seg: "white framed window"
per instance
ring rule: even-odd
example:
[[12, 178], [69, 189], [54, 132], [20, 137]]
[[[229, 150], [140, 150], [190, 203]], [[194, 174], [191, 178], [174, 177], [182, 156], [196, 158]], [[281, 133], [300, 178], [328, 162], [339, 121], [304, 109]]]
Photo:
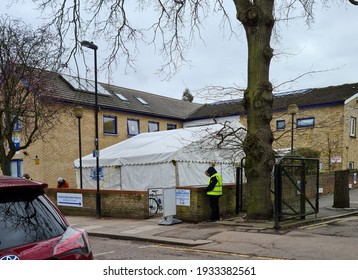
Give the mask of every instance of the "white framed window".
[[351, 117], [350, 124], [350, 136], [352, 137], [356, 137], [356, 119], [355, 117]]
[[129, 102], [127, 98], [123, 95], [120, 93], [116, 92], [115, 94], [120, 100], [124, 101]]
[[149, 103], [142, 98], [140, 97], [135, 96], [136, 98], [140, 103], [144, 105], [148, 105], [149, 107]]
[[140, 131], [139, 120], [135, 119], [127, 119], [127, 123], [128, 135], [130, 136], [134, 136], [140, 133]]

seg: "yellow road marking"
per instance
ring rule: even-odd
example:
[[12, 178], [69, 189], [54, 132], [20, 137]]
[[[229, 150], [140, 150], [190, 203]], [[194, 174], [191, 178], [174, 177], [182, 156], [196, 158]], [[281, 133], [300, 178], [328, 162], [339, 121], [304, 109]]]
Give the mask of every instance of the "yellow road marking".
[[199, 253], [205, 253], [221, 255], [234, 256], [247, 258], [254, 259], [273, 260], [286, 260], [283, 258], [268, 257], [262, 256], [258, 256], [246, 254], [237, 253], [225, 252], [202, 249], [186, 248], [172, 246], [162, 245], [156, 245], [156, 247], [173, 250], [182, 251], [192, 252]]

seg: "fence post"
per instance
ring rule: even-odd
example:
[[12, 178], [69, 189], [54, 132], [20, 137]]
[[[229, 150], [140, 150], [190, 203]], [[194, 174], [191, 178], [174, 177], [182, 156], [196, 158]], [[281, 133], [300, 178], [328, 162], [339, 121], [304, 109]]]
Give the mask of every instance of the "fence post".
[[276, 230], [280, 228], [279, 221], [280, 223], [280, 218], [282, 210], [282, 197], [281, 193], [282, 189], [281, 170], [282, 169], [281, 164], [275, 164], [274, 167], [274, 215], [275, 223], [274, 227]]

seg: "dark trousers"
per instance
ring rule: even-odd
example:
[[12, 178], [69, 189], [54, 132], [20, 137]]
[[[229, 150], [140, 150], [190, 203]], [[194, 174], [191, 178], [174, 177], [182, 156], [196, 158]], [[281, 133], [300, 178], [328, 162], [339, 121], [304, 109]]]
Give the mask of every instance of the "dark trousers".
[[220, 196], [215, 196], [209, 195], [209, 200], [211, 211], [211, 213], [210, 220], [214, 221], [219, 220], [220, 220], [219, 200]]

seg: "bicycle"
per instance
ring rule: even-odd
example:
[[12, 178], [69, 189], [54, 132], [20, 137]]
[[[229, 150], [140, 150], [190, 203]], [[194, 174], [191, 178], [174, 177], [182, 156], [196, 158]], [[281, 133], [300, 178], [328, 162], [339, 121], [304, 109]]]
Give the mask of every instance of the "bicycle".
[[149, 213], [151, 214], [155, 214], [159, 211], [160, 213], [163, 209], [162, 202], [160, 196], [158, 196], [158, 190], [151, 190], [151, 194], [149, 194]]

